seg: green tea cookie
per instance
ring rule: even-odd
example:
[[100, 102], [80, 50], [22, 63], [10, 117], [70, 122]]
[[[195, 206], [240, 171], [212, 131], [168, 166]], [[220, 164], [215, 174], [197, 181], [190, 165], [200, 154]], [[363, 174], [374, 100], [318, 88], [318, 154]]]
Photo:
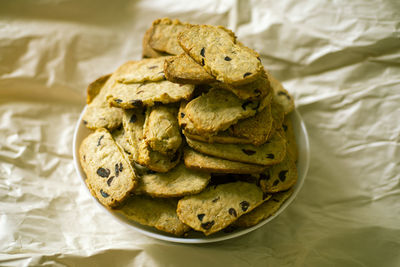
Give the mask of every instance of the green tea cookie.
[[142, 42], [142, 57], [145, 58], [154, 58], [170, 55], [168, 54], [163, 52], [159, 52], [153, 49], [149, 44], [150, 38], [153, 32], [153, 27], [152, 27], [147, 30], [146, 31], [143, 37]]
[[115, 74], [111, 75], [106, 75], [99, 78], [90, 84], [87, 89], [87, 106], [83, 116], [82, 120], [86, 127], [93, 130], [100, 128], [106, 128], [112, 130], [120, 126], [122, 122], [122, 112], [119, 108], [110, 107], [106, 99], [106, 97], [112, 85], [115, 81]]
[[[185, 107], [187, 103], [182, 100], [178, 117], [178, 122], [182, 129], [182, 133], [187, 137], [193, 140], [210, 143], [242, 144], [248, 144], [259, 145], [263, 143], [271, 137], [272, 129], [269, 129], [269, 120], [265, 114], [268, 113], [269, 105], [264, 110], [252, 117], [238, 121], [238, 123], [233, 125], [225, 131], [221, 131], [217, 133], [203, 134], [196, 129], [190, 119], [186, 115]], [[255, 130], [249, 134], [247, 128], [250, 124]], [[268, 135], [263, 135], [269, 131]], [[258, 125], [254, 122], [260, 123]]]
[[279, 163], [284, 159], [286, 152], [286, 141], [280, 132], [276, 132], [267, 142], [262, 145], [258, 146], [247, 144], [227, 144], [211, 143], [213, 144], [197, 141], [186, 137], [186, 140], [189, 146], [202, 153], [216, 157], [230, 160], [254, 164], [265, 165], [271, 165]]
[[136, 194], [147, 194], [153, 197], [179, 197], [191, 194], [195, 194], [201, 192], [207, 185], [210, 179], [210, 174], [186, 168], [184, 164], [182, 163], [166, 173], [155, 173], [151, 171], [143, 174], [140, 179], [138, 187], [134, 190]]
[[105, 206], [113, 208], [119, 205], [137, 185], [137, 180], [135, 172], [128, 160], [115, 142], [110, 133], [105, 129], [98, 129], [83, 140], [80, 146], [79, 152], [81, 165], [86, 175], [85, 182], [93, 195]]
[[112, 132], [112, 136], [116, 143], [122, 148], [125, 153], [126, 156], [129, 160], [131, 163], [134, 159], [133, 158], [133, 154], [135, 153], [135, 149], [127, 140], [123, 127], [122, 127], [119, 129], [115, 130]]
[[157, 151], [165, 155], [173, 155], [181, 145], [182, 139], [178, 123], [177, 117], [178, 109], [172, 106], [159, 105], [146, 109], [146, 117], [144, 125], [144, 138], [146, 143], [150, 146], [152, 150]]
[[278, 164], [272, 166], [264, 172], [260, 174], [260, 181], [259, 179], [260, 186], [264, 192], [269, 193], [273, 193], [277, 192], [284, 191], [292, 187], [297, 181], [298, 177], [297, 168], [295, 162], [291, 153], [287, 152], [284, 160]]
[[257, 224], [261, 221], [268, 218], [277, 212], [282, 205], [293, 193], [295, 189], [289, 189], [291, 190], [281, 192], [271, 195], [270, 194], [270, 199], [266, 201], [262, 204], [250, 212], [242, 216], [231, 225], [237, 227], [249, 227], [253, 226]]
[[111, 74], [106, 74], [108, 75], [104, 75], [96, 79], [94, 82], [90, 83], [88, 87], [87, 88], [87, 98], [86, 100], [87, 104], [90, 104], [99, 93], [111, 76]]
[[253, 141], [251, 143], [257, 146], [263, 144], [269, 139], [271, 130], [273, 126], [273, 121], [271, 111], [271, 105], [269, 105], [254, 116], [246, 119], [241, 120], [237, 123], [231, 126], [230, 130], [232, 131], [232, 135], [239, 137], [246, 138]]
[[121, 66], [116, 74], [116, 78], [117, 82], [124, 83], [138, 83], [150, 81], [155, 82], [165, 80], [164, 71], [164, 62], [169, 57], [160, 57], [156, 58], [144, 59], [137, 61], [130, 61]]
[[181, 149], [178, 149], [172, 156], [168, 156], [161, 153], [157, 151], [153, 151], [149, 145], [145, 142], [144, 136], [143, 129], [145, 121], [145, 111], [142, 109], [136, 109], [134, 110], [125, 110], [123, 113], [123, 125], [126, 133], [126, 137], [131, 145], [134, 149], [133, 153], [133, 157], [134, 161], [154, 171], [159, 172], [167, 172], [178, 164], [180, 159], [181, 153]]
[[178, 35], [178, 41], [181, 46], [194, 60], [205, 68], [207, 72], [213, 76], [220, 82], [237, 85], [248, 83], [257, 79], [263, 71], [263, 67], [259, 59], [256, 55], [241, 45], [236, 43], [234, 38], [222, 27], [218, 27], [206, 25], [190, 25]]
[[177, 212], [179, 219], [184, 223], [194, 229], [202, 232], [206, 235], [209, 235], [223, 229], [229, 225], [242, 215], [251, 211], [263, 202], [263, 193], [260, 188], [253, 184], [242, 182], [234, 182], [206, 188], [204, 191], [196, 195], [187, 196], [178, 201]]
[[234, 86], [217, 81], [214, 77], [209, 74], [204, 68], [194, 61], [191, 57], [186, 54], [182, 54], [168, 59], [165, 62], [164, 71], [167, 80], [178, 83], [199, 84], [211, 84], [215, 87], [230, 91], [240, 98], [248, 100], [255, 100], [260, 99], [268, 95], [270, 91], [272, 91], [269, 81], [266, 75], [262, 74], [259, 78], [252, 82], [238, 86]]
[[260, 173], [265, 171], [266, 167], [261, 165], [251, 164], [227, 160], [206, 155], [186, 147], [184, 150], [184, 161], [185, 165], [189, 168], [213, 173], [228, 173], [243, 174]]
[[163, 52], [174, 55], [178, 55], [184, 52], [178, 43], [177, 38], [178, 34], [186, 27], [186, 23], [183, 23], [176, 19], [172, 20], [168, 18], [161, 18], [163, 19], [158, 19], [153, 22], [152, 27], [152, 32], [149, 40], [149, 44], [151, 48], [159, 52]]
[[239, 99], [235, 95], [228, 91], [213, 88], [207, 93], [190, 101], [186, 106], [186, 116], [192, 121], [194, 126], [199, 133], [216, 133], [225, 130], [230, 126], [234, 124], [239, 120], [253, 116], [259, 111], [265, 108], [270, 102], [271, 97], [267, 97], [259, 101], [251, 101]]
[[285, 132], [288, 147], [288, 151], [291, 155], [294, 161], [297, 162], [298, 158], [298, 151], [295, 134], [294, 131], [291, 119], [287, 116], [286, 115], [282, 125], [283, 129]]
[[175, 83], [190, 84], [208, 84], [216, 81], [215, 78], [205, 71], [203, 67], [198, 64], [190, 57], [186, 54], [182, 54], [177, 56], [171, 57], [169, 59], [165, 60], [164, 71], [166, 79], [170, 81]]
[[267, 73], [268, 77], [269, 80], [274, 93], [274, 98], [275, 102], [279, 103], [282, 107], [285, 115], [289, 113], [294, 110], [294, 100], [293, 98], [288, 91], [284, 88], [282, 84], [269, 73]]
[[131, 109], [146, 106], [153, 106], [155, 103], [160, 102], [164, 104], [178, 102], [183, 99], [188, 100], [190, 99], [194, 90], [194, 85], [184, 84], [186, 85], [177, 84], [167, 81], [161, 81], [157, 82], [135, 83], [126, 84], [122, 83], [115, 83], [107, 97], [107, 99], [111, 106], [119, 107], [125, 109]]
[[146, 196], [136, 196], [136, 195], [129, 198], [125, 205], [116, 211], [131, 220], [139, 223], [143, 225], [154, 227], [158, 230], [173, 234], [177, 236], [181, 236], [185, 233], [190, 230], [190, 227], [182, 223], [179, 219], [176, 213], [177, 199], [165, 199], [153, 198]]
[[216, 142], [217, 143], [234, 143], [247, 144], [251, 143], [251, 140], [243, 138], [239, 138], [231, 135], [230, 131], [228, 130], [216, 133], [204, 134], [200, 133], [194, 126], [191, 120], [186, 116], [186, 112], [185, 110], [187, 103], [186, 101], [182, 101], [180, 107], [178, 115], [178, 122], [181, 128], [184, 135], [192, 139], [204, 142], [212, 143]]

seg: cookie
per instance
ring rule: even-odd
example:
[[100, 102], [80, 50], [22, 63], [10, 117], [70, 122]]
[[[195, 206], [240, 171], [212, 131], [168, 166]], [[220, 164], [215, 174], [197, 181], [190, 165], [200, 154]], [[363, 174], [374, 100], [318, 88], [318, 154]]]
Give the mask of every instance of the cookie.
[[186, 54], [182, 54], [177, 56], [171, 57], [165, 60], [164, 71], [166, 79], [170, 81], [175, 83], [190, 84], [208, 84], [216, 81], [214, 77], [204, 70], [204, 68], [195, 62], [191, 57]]
[[152, 27], [147, 30], [146, 31], [143, 37], [142, 42], [142, 57], [145, 58], [154, 58], [170, 55], [168, 54], [163, 52], [159, 52], [153, 49], [149, 44], [150, 38], [153, 32], [153, 27]]
[[168, 18], [161, 18], [163, 19], [158, 19], [153, 22], [152, 27], [152, 31], [149, 40], [149, 44], [151, 48], [159, 52], [162, 52], [174, 55], [178, 55], [184, 52], [180, 46], [177, 41], [177, 37], [180, 32], [186, 27], [186, 24], [181, 22], [176, 19], [172, 20]]
[[171, 170], [165, 173], [146, 172], [140, 177], [138, 186], [135, 190], [135, 194], [146, 194], [155, 197], [179, 197], [187, 195], [199, 193], [206, 187], [210, 179], [210, 174], [186, 168], [183, 162]]
[[129, 61], [124, 64], [117, 70], [116, 75], [116, 81], [122, 83], [138, 83], [150, 81], [155, 82], [165, 80], [164, 71], [164, 62], [169, 57], [160, 57], [156, 58], [143, 59], [138, 61]]
[[194, 229], [202, 232], [206, 235], [209, 235], [223, 229], [229, 225], [242, 215], [251, 211], [263, 202], [263, 193], [260, 188], [253, 184], [242, 182], [234, 182], [206, 188], [204, 191], [196, 195], [186, 196], [178, 201], [177, 212], [179, 219], [184, 223]]
[[133, 162], [133, 154], [135, 150], [135, 149], [127, 140], [123, 127], [119, 127], [121, 128], [115, 130], [111, 133], [113, 138], [118, 145], [122, 148], [126, 156], [129, 160], [131, 162]]
[[[187, 103], [182, 100], [179, 111], [178, 121], [184, 135], [191, 139], [203, 142], [212, 143], [241, 144], [247, 144], [260, 145], [270, 138], [273, 129], [269, 129], [268, 114], [264, 114], [270, 111], [269, 105], [262, 111], [254, 116], [246, 119], [240, 120], [225, 131], [221, 131], [213, 135], [215, 133], [203, 134], [195, 128], [191, 120], [187, 118], [185, 108]], [[249, 125], [254, 126], [254, 131], [249, 134], [246, 128]], [[268, 136], [264, 135], [269, 131]], [[255, 123], [259, 121], [259, 125]]]
[[123, 216], [131, 220], [139, 223], [143, 225], [154, 227], [159, 230], [165, 232], [178, 236], [181, 236], [185, 233], [190, 230], [190, 227], [182, 223], [179, 219], [176, 213], [177, 199], [172, 198], [168, 199], [153, 198], [146, 196], [140, 196], [134, 195], [128, 199], [126, 203], [119, 209], [115, 210]]
[[295, 162], [291, 153], [287, 152], [284, 160], [278, 164], [272, 166], [264, 172], [260, 174], [260, 178], [259, 183], [262, 190], [267, 193], [273, 193], [287, 190], [294, 185], [297, 181], [298, 177], [297, 168]]
[[295, 134], [294, 131], [291, 119], [287, 116], [285, 116], [282, 126], [286, 136], [287, 144], [288, 148], [288, 152], [291, 154], [294, 161], [297, 162], [298, 158], [298, 151]]
[[258, 146], [263, 144], [270, 138], [270, 134], [273, 126], [273, 120], [271, 112], [271, 105], [267, 105], [262, 111], [258, 112], [255, 116], [245, 119], [239, 121], [235, 124], [231, 126], [230, 130], [232, 131], [232, 135], [238, 137], [246, 138], [247, 139], [252, 140], [252, 144]]
[[279, 163], [284, 159], [286, 152], [286, 141], [280, 132], [278, 130], [266, 143], [260, 146], [256, 146], [248, 144], [227, 144], [211, 143], [213, 144], [197, 141], [186, 137], [186, 140], [189, 146], [198, 151], [204, 154], [220, 158], [247, 163], [263, 165], [271, 165]]
[[236, 44], [235, 39], [222, 27], [218, 27], [206, 25], [191, 25], [181, 31], [178, 37], [178, 41], [184, 51], [198, 63], [204, 67], [206, 71], [216, 78], [217, 80], [227, 84], [240, 85], [256, 80], [260, 76], [263, 71], [263, 67], [259, 59], [251, 52], [240, 44]]
[[181, 149], [178, 149], [172, 156], [168, 156], [156, 151], [153, 151], [147, 143], [145, 142], [144, 137], [143, 129], [145, 121], [145, 113], [144, 109], [137, 109], [133, 110], [125, 110], [123, 113], [123, 125], [126, 133], [126, 137], [128, 141], [135, 151], [132, 152], [134, 161], [154, 171], [159, 172], [167, 172], [178, 164], [181, 156]]
[[165, 104], [177, 102], [183, 99], [189, 100], [194, 90], [194, 85], [184, 84], [186, 85], [177, 84], [167, 81], [161, 81], [157, 82], [137, 83], [126, 84], [122, 83], [115, 83], [107, 97], [108, 102], [111, 106], [118, 107], [125, 109], [131, 109], [146, 106], [152, 106], [158, 102]]
[[263, 72], [258, 79], [253, 81], [246, 84], [234, 86], [226, 83], [218, 82], [213, 83], [213, 86], [219, 88], [224, 89], [230, 91], [235, 94], [238, 98], [246, 100], [258, 100], [263, 98], [267, 96], [272, 90], [270, 83], [267, 77]]
[[104, 75], [96, 79], [94, 82], [90, 83], [88, 87], [87, 88], [87, 97], [86, 101], [89, 105], [100, 92], [103, 87], [107, 81], [108, 81], [111, 76], [111, 74], [106, 74], [108, 75]]
[[184, 135], [194, 140], [211, 143], [233, 143], [248, 144], [252, 141], [248, 139], [231, 136], [231, 133], [227, 130], [220, 132], [216, 133], [204, 134], [200, 133], [194, 126], [191, 120], [190, 121], [186, 115], [185, 108], [187, 104], [187, 101], [182, 101], [180, 107], [178, 115], [178, 121]]
[[242, 216], [231, 225], [237, 227], [249, 227], [253, 226], [257, 224], [263, 220], [268, 218], [277, 212], [282, 205], [293, 193], [295, 189], [289, 189], [291, 190], [281, 192], [271, 195], [270, 199], [266, 201], [262, 204], [250, 212]]
[[105, 206], [113, 208], [119, 205], [137, 185], [137, 178], [134, 170], [127, 159], [110, 134], [106, 129], [98, 129], [83, 140], [80, 146], [79, 152], [81, 165], [86, 175], [85, 182], [93, 195]]
[[185, 109], [186, 115], [192, 121], [194, 126], [199, 133], [216, 133], [225, 130], [230, 126], [234, 124], [239, 120], [253, 116], [259, 111], [265, 108], [270, 102], [271, 97], [267, 97], [259, 101], [249, 101], [240, 99], [230, 92], [225, 90], [221, 90], [213, 88], [208, 92], [194, 99], [187, 104]]
[[215, 87], [230, 91], [240, 98], [248, 100], [255, 100], [263, 98], [272, 90], [268, 79], [266, 75], [262, 74], [259, 78], [252, 82], [238, 86], [233, 86], [229, 84], [222, 83], [218, 81], [196, 62], [186, 54], [168, 58], [165, 62], [164, 70], [166, 79], [175, 83], [202, 84], [211, 84]]
[[274, 98], [275, 102], [279, 103], [282, 107], [285, 115], [293, 111], [294, 107], [294, 100], [292, 96], [290, 94], [283, 86], [280, 82], [280, 81], [276, 79], [269, 73], [267, 73], [268, 77], [269, 80], [274, 93]]
[[227, 160], [206, 155], [196, 151], [188, 147], [185, 146], [183, 160], [184, 158], [184, 163], [188, 168], [193, 169], [214, 173], [228, 173], [243, 174], [260, 173], [265, 171], [266, 167], [261, 165], [251, 164]]
[[87, 89], [87, 106], [82, 118], [82, 120], [86, 127], [93, 130], [100, 128], [106, 128], [112, 130], [120, 126], [122, 122], [122, 112], [119, 108], [110, 107], [106, 99], [106, 95], [107, 95], [112, 85], [115, 81], [115, 76], [114, 74], [110, 76], [106, 75], [101, 77], [96, 80], [89, 85]]
[[178, 109], [173, 106], [160, 105], [156, 105], [156, 106], [146, 109], [146, 116], [144, 126], [144, 138], [145, 142], [149, 145], [152, 150], [157, 151], [165, 155], [173, 155], [177, 150], [181, 146], [182, 140], [177, 118]]

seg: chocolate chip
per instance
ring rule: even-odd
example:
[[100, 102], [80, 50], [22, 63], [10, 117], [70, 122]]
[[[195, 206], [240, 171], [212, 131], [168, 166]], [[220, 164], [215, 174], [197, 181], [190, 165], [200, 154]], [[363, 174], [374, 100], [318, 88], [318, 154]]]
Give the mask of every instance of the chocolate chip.
[[115, 99], [114, 101], [117, 103], [121, 103], [124, 102], [120, 99]]
[[270, 178], [270, 174], [268, 173], [269, 174], [261, 173], [260, 176], [260, 180], [264, 180], [268, 181]]
[[129, 155], [131, 155], [131, 153], [125, 149], [124, 148], [124, 152]]
[[257, 58], [261, 63], [261, 61], [260, 57], [257, 57]]
[[287, 172], [288, 172], [288, 170], [285, 170], [281, 171], [278, 175], [279, 179], [283, 182], [285, 181]]
[[242, 201], [240, 204], [241, 208], [243, 211], [247, 211], [247, 209], [248, 209], [250, 205], [249, 202], [245, 201]]
[[273, 186], [277, 186], [279, 184], [279, 180], [277, 179], [273, 182]]
[[132, 115], [129, 121], [131, 123], [135, 123], [137, 121], [137, 117], [136, 114], [132, 114]]
[[227, 56], [224, 58], [224, 60], [229, 61], [231, 61], [231, 58]]
[[256, 106], [251, 109], [256, 110], [260, 107], [261, 102], [260, 104], [260, 100], [259, 103], [258, 101]]
[[217, 197], [211, 201], [214, 203], [217, 202], [220, 198], [219, 196]]
[[290, 100], [291, 99], [289, 95], [285, 92], [284, 91], [280, 91], [276, 94], [278, 94], [278, 96], [285, 95], [288, 100]]
[[252, 74], [251, 72], [247, 72], [243, 75], [243, 79], [244, 78]]
[[185, 115], [182, 111], [180, 114], [181, 118], [184, 118]]
[[283, 124], [282, 126], [285, 132], [287, 131], [288, 127], [287, 125]]
[[83, 160], [86, 161], [86, 155], [83, 155]]
[[211, 228], [215, 223], [214, 219], [213, 221], [208, 222], [204, 223], [201, 224], [201, 227], [206, 230], [212, 229]]
[[111, 186], [111, 183], [115, 177], [116, 176], [114, 176], [110, 177], [107, 181], [107, 185], [110, 186]]
[[251, 105], [252, 101], [247, 101], [242, 104], [242, 109], [245, 110], [246, 110], [246, 108], [250, 103]]
[[197, 216], [200, 221], [202, 221], [205, 215], [203, 212], [202, 214], [198, 214]]
[[255, 154], [256, 152], [256, 151], [248, 149], [242, 149], [242, 151], [246, 154], [250, 156], [251, 155]]
[[110, 170], [108, 169], [103, 168], [99, 168], [96, 173], [100, 176], [104, 178], [107, 178], [110, 174]]
[[204, 57], [205, 57], [205, 48], [203, 47], [200, 52], [201, 56]]
[[88, 122], [85, 120], [83, 120], [83, 124], [86, 125], [87, 125]]
[[204, 57], [202, 60], [202, 66], [206, 65], [205, 64]]
[[267, 154], [267, 158], [272, 159], [274, 159], [274, 154], [270, 153], [271, 154]]
[[130, 102], [133, 106], [137, 107], [141, 107], [143, 104], [142, 100], [131, 100]]
[[97, 145], [98, 146], [102, 145], [101, 144], [101, 141], [104, 137], [104, 135], [102, 135], [99, 139]]
[[122, 172], [123, 168], [122, 162], [121, 164], [120, 162], [119, 168], [119, 172]]
[[115, 176], [118, 177], [119, 175], [119, 167], [118, 163], [116, 164], [115, 165]]
[[230, 208], [228, 212], [229, 212], [229, 214], [235, 217], [237, 217], [237, 213], [235, 209], [234, 208]]
[[159, 67], [155, 65], [156, 66], [149, 66], [148, 69], [153, 69]]
[[109, 194], [108, 194], [101, 189], [100, 190], [101, 195], [105, 198], [109, 197]]

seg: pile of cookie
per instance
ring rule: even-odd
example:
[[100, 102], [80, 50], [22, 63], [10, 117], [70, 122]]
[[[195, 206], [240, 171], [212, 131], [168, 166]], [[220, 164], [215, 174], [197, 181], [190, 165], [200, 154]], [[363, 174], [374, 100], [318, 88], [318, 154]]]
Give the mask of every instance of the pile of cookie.
[[274, 214], [282, 204], [293, 192], [293, 186], [297, 180], [296, 162], [298, 154], [292, 125], [288, 115], [294, 108], [293, 97], [263, 67], [258, 53], [239, 42], [233, 32], [221, 26], [195, 25], [165, 18], [156, 20], [146, 32], [143, 41], [143, 60], [128, 61], [111, 74], [101, 77], [89, 85], [87, 92], [87, 107], [83, 116], [83, 123], [93, 131], [81, 143], [79, 151], [81, 165], [87, 177], [85, 181], [92, 194], [105, 206], [140, 224], [151, 226], [173, 235], [186, 236], [189, 231], [196, 231], [209, 235], [222, 230], [229, 231], [242, 227], [252, 226]]

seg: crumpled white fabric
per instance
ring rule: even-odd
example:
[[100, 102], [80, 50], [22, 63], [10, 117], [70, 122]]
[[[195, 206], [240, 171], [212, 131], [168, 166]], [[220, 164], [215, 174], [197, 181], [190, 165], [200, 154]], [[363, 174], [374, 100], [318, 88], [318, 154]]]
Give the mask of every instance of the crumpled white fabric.
[[[394, 0], [368, 1], [243, 1], [239, 0], [167, 1], [98, 1], [45, 0], [41, 1], [3, 1], [0, 5], [0, 266], [279, 266], [400, 266], [400, 123], [400, 3]], [[297, 108], [302, 115], [308, 130], [311, 143], [311, 164], [304, 186], [296, 199], [283, 214], [257, 231], [235, 239], [214, 244], [190, 245], [163, 242], [142, 235], [116, 221], [98, 207], [86, 192], [75, 172], [72, 159], [72, 137], [75, 124], [85, 103], [85, 87], [93, 80], [114, 70], [125, 61], [141, 57], [141, 37], [153, 20], [165, 16], [191, 22], [226, 26], [235, 31], [240, 41], [260, 52], [264, 64], [295, 97]]]

